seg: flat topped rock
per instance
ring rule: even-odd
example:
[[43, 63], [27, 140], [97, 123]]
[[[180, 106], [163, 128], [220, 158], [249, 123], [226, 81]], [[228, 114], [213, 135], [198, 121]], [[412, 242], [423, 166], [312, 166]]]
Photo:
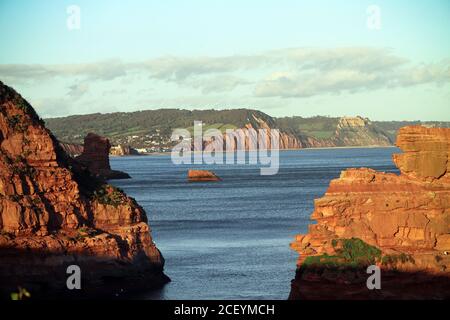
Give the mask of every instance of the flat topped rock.
[[213, 181], [221, 181], [221, 179], [214, 173], [210, 171], [206, 170], [189, 170], [188, 173], [188, 179], [190, 182], [194, 182]]
[[[367, 168], [349, 169], [342, 172], [339, 178], [331, 181], [330, 186], [323, 197], [314, 201], [315, 209], [310, 218], [318, 222], [310, 226], [306, 235], [297, 235], [291, 247], [299, 253], [298, 270], [296, 277], [292, 284], [290, 298], [296, 299], [448, 299], [450, 295], [450, 204], [450, 128], [428, 128], [420, 126], [409, 126], [400, 128], [396, 144], [404, 152], [393, 155], [394, 161], [400, 171], [400, 175], [375, 171]], [[366, 258], [378, 250], [379, 257], [372, 256], [370, 264], [378, 264], [383, 270], [382, 291], [376, 294], [367, 289], [365, 281], [356, 284], [352, 279], [365, 278], [366, 268], [361, 266], [361, 262], [352, 260], [360, 251]], [[344, 240], [346, 253], [342, 254], [343, 250], [339, 243]], [[359, 267], [347, 267], [356, 263]]]

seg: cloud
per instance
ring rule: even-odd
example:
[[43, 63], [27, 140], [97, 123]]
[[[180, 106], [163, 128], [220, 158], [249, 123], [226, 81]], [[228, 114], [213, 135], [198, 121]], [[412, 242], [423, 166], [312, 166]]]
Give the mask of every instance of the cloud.
[[38, 111], [39, 115], [44, 118], [53, 117], [64, 116], [71, 113], [74, 110], [71, 103], [68, 99], [60, 98], [45, 98], [41, 99], [34, 99], [33, 104], [34, 108]]
[[261, 97], [301, 98], [327, 94], [340, 94], [346, 92], [353, 93], [363, 91], [368, 91], [386, 88], [404, 88], [424, 84], [434, 84], [441, 85], [450, 82], [450, 65], [448, 61], [432, 64], [412, 65], [404, 60], [389, 56], [380, 55], [377, 59], [370, 56], [357, 58], [354, 60], [344, 61], [340, 59], [324, 59], [320, 57], [316, 60], [308, 60], [306, 66], [302, 65], [284, 72], [277, 71], [269, 74], [255, 86], [254, 92], [255, 96]]
[[111, 80], [126, 75], [127, 64], [124, 63], [119, 60], [106, 60], [95, 63], [75, 64], [45, 65], [37, 64], [27, 65], [29, 64], [0, 64], [0, 77], [5, 80], [14, 82], [17, 81], [34, 81], [51, 80], [57, 77], [75, 77], [80, 76], [87, 80]]
[[127, 83], [133, 83], [129, 80], [132, 75], [137, 75], [146, 82], [157, 82], [174, 83], [183, 88], [198, 90], [204, 95], [221, 92], [230, 92], [241, 86], [247, 91], [246, 95], [262, 98], [273, 97], [294, 97], [299, 98], [319, 95], [389, 88], [407, 87], [423, 84], [444, 84], [450, 81], [450, 61], [417, 65], [407, 59], [394, 54], [392, 50], [384, 48], [360, 47], [345, 47], [343, 48], [290, 48], [271, 51], [250, 55], [236, 55], [217, 57], [181, 57], [167, 56], [136, 62], [124, 62], [120, 60], [108, 60], [95, 63], [55, 65], [0, 65], [0, 78], [7, 82], [14, 83], [28, 81], [50, 81], [60, 77], [74, 79], [74, 85], [70, 86], [67, 95], [73, 98], [80, 97], [88, 91], [88, 87], [75, 84], [86, 81], [93, 82], [114, 80], [120, 78]]
[[234, 90], [238, 86], [251, 84], [251, 82], [242, 78], [230, 75], [221, 75], [219, 76], [199, 79], [191, 82], [190, 84], [192, 87], [201, 89], [202, 93], [206, 94], [222, 92], [229, 92]]
[[78, 83], [80, 84], [76, 84], [69, 86], [69, 91], [67, 94], [67, 96], [73, 99], [79, 99], [89, 91], [89, 85], [86, 83]]

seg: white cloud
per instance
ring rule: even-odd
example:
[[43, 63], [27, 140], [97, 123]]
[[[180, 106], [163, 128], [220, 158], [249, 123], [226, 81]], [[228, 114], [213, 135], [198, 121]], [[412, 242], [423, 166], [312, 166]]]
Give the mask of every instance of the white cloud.
[[69, 91], [67, 94], [67, 96], [73, 99], [79, 99], [89, 91], [89, 85], [86, 83], [79, 83], [77, 84], [76, 84], [69, 86]]
[[357, 47], [343, 48], [294, 48], [271, 51], [252, 55], [240, 55], [217, 57], [179, 57], [167, 56], [139, 62], [125, 62], [118, 60], [111, 60], [94, 63], [55, 65], [0, 65], [0, 79], [11, 84], [27, 82], [53, 81], [59, 77], [73, 79], [68, 95], [73, 98], [80, 97], [88, 91], [88, 86], [78, 84], [87, 81], [91, 83], [108, 81], [120, 78], [129, 83], [129, 77], [136, 75], [150, 84], [159, 82], [174, 83], [185, 89], [191, 89], [193, 95], [197, 89], [204, 95], [221, 92], [230, 92], [239, 87], [244, 88], [246, 97], [253, 95], [260, 98], [275, 97], [309, 97], [319, 95], [376, 90], [382, 88], [408, 87], [423, 84], [441, 84], [448, 83], [450, 79], [450, 61], [417, 65], [385, 48]]

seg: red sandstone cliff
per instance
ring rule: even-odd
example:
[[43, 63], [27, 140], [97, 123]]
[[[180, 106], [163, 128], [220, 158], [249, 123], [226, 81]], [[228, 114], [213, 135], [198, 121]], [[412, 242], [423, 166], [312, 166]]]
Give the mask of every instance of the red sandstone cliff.
[[[279, 143], [277, 147], [279, 150], [293, 149], [329, 147], [364, 146], [391, 146], [392, 142], [386, 133], [379, 129], [368, 119], [360, 117], [341, 117], [338, 122], [333, 136], [326, 138], [318, 138], [304, 134], [298, 131], [288, 130], [279, 130]], [[259, 129], [266, 129], [263, 139], [267, 148], [271, 148], [271, 142], [274, 140], [273, 131], [276, 127], [276, 124], [252, 115], [254, 122], [246, 124], [244, 128], [238, 129], [230, 133], [224, 133], [222, 137], [217, 141], [208, 141], [205, 145], [212, 149], [220, 150], [220, 146], [224, 145], [224, 149], [232, 151], [240, 150], [257, 150], [258, 143], [261, 139]]]
[[[21, 286], [27, 288], [33, 297], [42, 298], [59, 294], [90, 296], [100, 292], [114, 294], [129, 290], [152, 287], [166, 282], [167, 278], [163, 273], [164, 260], [151, 238], [145, 212], [133, 199], [126, 196], [123, 192], [92, 177], [75, 161], [66, 155], [53, 135], [48, 131], [31, 106], [15, 91], [0, 82], [0, 295], [7, 295]], [[66, 267], [72, 264], [80, 266], [82, 271], [82, 292], [69, 292], [66, 288]]]
[[[402, 174], [381, 173], [370, 169], [350, 169], [342, 172], [340, 178], [332, 181], [324, 197], [315, 201], [315, 209], [311, 217], [317, 224], [310, 225], [308, 235], [298, 235], [291, 247], [301, 255], [298, 262], [299, 270], [292, 286], [291, 298], [313, 299], [346, 298], [450, 298], [450, 292], [450, 129], [430, 128], [412, 126], [402, 128], [398, 134], [397, 144], [405, 153], [394, 155], [394, 160]], [[347, 242], [350, 247], [358, 238], [382, 252], [375, 262], [382, 268], [382, 290], [370, 293], [364, 282], [368, 275], [363, 272], [356, 276], [352, 273], [353, 280], [343, 279], [333, 263], [343, 261], [338, 257], [342, 252], [342, 239], [353, 239]]]
[[66, 143], [60, 142], [60, 145], [65, 152], [72, 157], [78, 156], [79, 155], [83, 153], [83, 145], [77, 144]]
[[111, 169], [109, 158], [110, 151], [111, 147], [109, 140], [106, 138], [93, 133], [89, 133], [84, 140], [84, 145], [82, 154], [75, 158], [76, 161], [87, 167], [90, 172], [95, 175], [99, 177], [107, 180], [112, 179], [127, 179], [131, 177], [123, 172]]
[[[251, 151], [258, 150], [259, 147], [263, 140], [265, 148], [271, 148], [272, 142], [278, 137], [278, 145], [273, 148], [282, 150], [289, 149], [299, 149], [307, 146], [293, 134], [282, 131], [279, 131], [278, 136], [274, 135], [274, 124], [261, 119], [254, 115], [252, 115], [254, 124], [247, 123], [244, 128], [235, 129], [230, 132], [225, 132], [219, 139], [215, 140], [206, 141], [202, 147], [202, 149], [235, 151], [240, 150]], [[193, 143], [193, 150], [198, 151], [195, 147]], [[258, 131], [261, 129], [266, 131]]]

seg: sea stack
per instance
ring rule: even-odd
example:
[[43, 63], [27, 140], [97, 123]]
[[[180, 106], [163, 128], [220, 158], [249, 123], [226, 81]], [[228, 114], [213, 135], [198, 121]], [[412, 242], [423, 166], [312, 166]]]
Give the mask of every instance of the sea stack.
[[196, 182], [215, 181], [220, 181], [221, 179], [214, 173], [210, 171], [206, 170], [189, 170], [188, 173], [188, 180], [191, 182]]
[[[340, 178], [332, 180], [324, 197], [315, 201], [315, 209], [311, 217], [318, 223], [310, 225], [308, 235], [298, 235], [291, 245], [300, 255], [297, 274], [292, 284], [290, 299], [450, 299], [450, 129], [411, 126], [400, 129], [396, 144], [405, 153], [393, 155], [394, 161], [401, 174], [382, 173], [369, 169], [350, 169], [342, 172]], [[366, 272], [368, 265], [377, 265], [381, 271], [381, 290], [368, 290], [366, 283], [368, 276]]]
[[[0, 298], [6, 298], [20, 286], [30, 292], [32, 298], [44, 299], [50, 297], [118, 295], [131, 291], [147, 289], [162, 285], [169, 280], [163, 273], [164, 259], [151, 238], [146, 213], [135, 201], [120, 190], [92, 176], [76, 161], [69, 157], [29, 104], [11, 88], [0, 82]], [[71, 264], [81, 269], [81, 290], [68, 290], [66, 285], [68, 268]]]
[[79, 162], [83, 165], [87, 167], [91, 173], [106, 180], [115, 179], [127, 179], [131, 177], [127, 173], [111, 169], [110, 164], [109, 157], [111, 146], [109, 140], [106, 138], [93, 133], [89, 133], [84, 140], [84, 144], [83, 151], [81, 155], [75, 158]]

